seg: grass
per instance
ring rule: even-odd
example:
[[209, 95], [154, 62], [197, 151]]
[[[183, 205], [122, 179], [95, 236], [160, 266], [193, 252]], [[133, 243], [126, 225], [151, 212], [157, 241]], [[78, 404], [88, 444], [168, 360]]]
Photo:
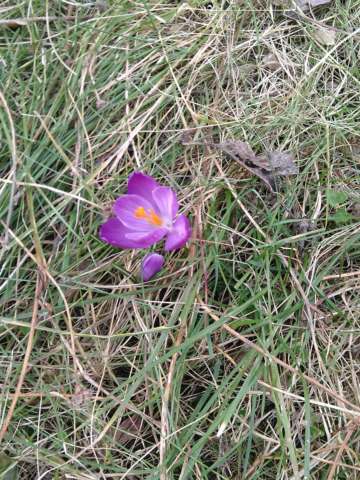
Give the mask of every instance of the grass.
[[[126, 1], [92, 2], [4, 0], [0, 12], [9, 25], [0, 24], [0, 216], [1, 222], [0, 313], [0, 479], [145, 479], [150, 480], [221, 479], [360, 479], [359, 296], [360, 255], [359, 134], [359, 37], [360, 1], [337, 1], [295, 17], [268, 1]], [[191, 219], [195, 236], [187, 249], [167, 255], [165, 268], [157, 278], [145, 284], [139, 280], [139, 267], [144, 251], [119, 251], [99, 241], [97, 228], [108, 215], [114, 199], [125, 191], [127, 176], [135, 170], [145, 171], [176, 190], [183, 210]], [[279, 193], [274, 194], [231, 159], [205, 146], [181, 144], [181, 135], [190, 128], [198, 141], [236, 139], [248, 142], [255, 151], [291, 150], [301, 174], [279, 182]], [[320, 22], [336, 31], [335, 45], [323, 45], [316, 34]]]

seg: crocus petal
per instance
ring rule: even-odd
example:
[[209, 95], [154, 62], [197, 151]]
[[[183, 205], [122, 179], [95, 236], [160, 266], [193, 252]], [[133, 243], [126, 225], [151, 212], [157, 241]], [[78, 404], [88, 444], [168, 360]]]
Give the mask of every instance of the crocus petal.
[[143, 197], [151, 203], [153, 202], [152, 195], [152, 191], [160, 185], [151, 177], [140, 172], [135, 172], [128, 178], [128, 194], [137, 195]]
[[141, 267], [141, 276], [145, 282], [152, 278], [153, 276], [161, 270], [164, 264], [164, 258], [162, 255], [155, 253], [150, 253], [144, 257]]
[[101, 240], [116, 247], [125, 249], [132, 248], [146, 248], [151, 246], [163, 238], [168, 231], [165, 229], [158, 229], [149, 233], [145, 232], [141, 235], [137, 233], [135, 238], [131, 238], [131, 235], [135, 233], [126, 227], [116, 218], [110, 218], [105, 223], [100, 226], [99, 235]]
[[138, 242], [134, 240], [128, 239], [125, 235], [130, 231], [116, 218], [109, 218], [105, 223], [100, 226], [99, 235], [101, 240], [114, 246], [121, 248], [138, 248]]
[[[158, 242], [159, 241], [168, 233], [168, 229], [164, 228], [159, 228], [157, 229], [150, 232], [151, 233], [145, 232], [138, 232], [130, 231], [126, 234], [126, 238], [137, 242], [141, 242], [144, 246], [144, 248]], [[146, 243], [147, 245], [144, 244]]]
[[152, 191], [152, 196], [156, 205], [158, 211], [161, 217], [171, 221], [175, 218], [178, 211], [179, 206], [177, 200], [175, 192], [171, 188], [165, 187], [159, 187]]
[[165, 247], [165, 251], [170, 251], [178, 249], [184, 246], [191, 235], [191, 228], [190, 223], [188, 219], [185, 215], [180, 215], [176, 220], [173, 225], [172, 229], [168, 235], [166, 240]]
[[145, 198], [138, 195], [125, 195], [118, 198], [115, 202], [113, 209], [116, 216], [129, 230], [144, 232], [150, 232], [162, 226], [162, 219], [156, 214], [154, 206], [148, 202]]

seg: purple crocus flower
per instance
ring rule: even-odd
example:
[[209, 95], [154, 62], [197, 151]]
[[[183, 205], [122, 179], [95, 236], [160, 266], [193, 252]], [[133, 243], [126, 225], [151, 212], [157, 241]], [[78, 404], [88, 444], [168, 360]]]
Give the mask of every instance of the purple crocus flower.
[[161, 270], [164, 264], [164, 258], [162, 255], [155, 253], [150, 253], [144, 257], [142, 261], [141, 270], [141, 274], [143, 281], [147, 281], [153, 277], [157, 273]]
[[147, 248], [166, 237], [165, 250], [170, 251], [178, 249], [185, 245], [191, 234], [191, 227], [189, 221], [185, 215], [177, 215], [179, 207], [175, 192], [170, 188], [161, 186], [151, 177], [139, 172], [135, 172], [128, 178], [128, 194], [118, 197], [114, 204], [113, 209], [115, 216], [107, 220], [100, 228], [100, 239], [118, 248]]

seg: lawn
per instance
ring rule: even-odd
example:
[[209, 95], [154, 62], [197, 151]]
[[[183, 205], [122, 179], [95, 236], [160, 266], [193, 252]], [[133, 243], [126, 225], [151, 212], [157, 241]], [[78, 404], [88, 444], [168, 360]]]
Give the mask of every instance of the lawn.
[[[360, 69], [360, 0], [323, 1], [323, 5], [306, 8], [306, 1], [178, 0], [3, 0], [0, 9], [0, 480], [86, 480], [227, 480], [360, 479]], [[99, 240], [99, 227], [111, 214], [113, 201], [126, 192], [127, 178], [135, 171], [142, 171], [177, 192], [181, 212], [191, 220], [192, 237], [185, 248], [165, 254], [165, 268], [148, 282], [141, 281], [141, 260], [150, 251], [164, 253], [162, 243], [145, 250], [118, 249]], [[299, 173], [274, 177], [274, 191], [240, 161], [214, 145], [229, 141], [243, 142], [259, 156], [271, 152], [290, 152]]]

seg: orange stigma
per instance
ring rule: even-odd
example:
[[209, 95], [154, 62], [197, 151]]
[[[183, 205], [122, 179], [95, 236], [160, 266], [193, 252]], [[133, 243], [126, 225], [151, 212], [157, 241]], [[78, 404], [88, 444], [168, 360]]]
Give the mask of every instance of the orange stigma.
[[153, 209], [150, 209], [147, 213], [144, 207], [141, 206], [137, 208], [136, 209], [134, 213], [135, 218], [139, 219], [143, 219], [147, 221], [150, 224], [156, 226], [162, 226], [163, 222], [161, 218], [155, 213]]

